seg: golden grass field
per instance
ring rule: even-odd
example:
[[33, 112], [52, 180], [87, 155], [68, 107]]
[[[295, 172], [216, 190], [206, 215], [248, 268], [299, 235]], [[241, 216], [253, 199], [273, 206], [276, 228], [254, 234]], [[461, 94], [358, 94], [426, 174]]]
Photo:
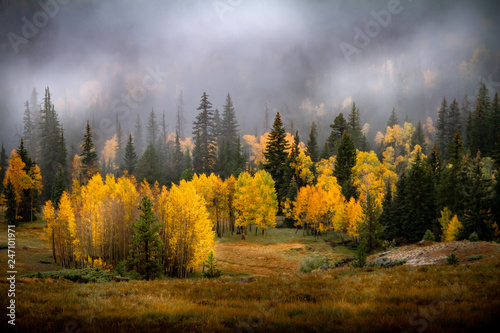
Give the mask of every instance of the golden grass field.
[[[471, 262], [463, 261], [458, 266], [436, 265], [431, 266], [357, 269], [344, 267], [324, 271], [318, 270], [308, 274], [298, 274], [297, 270], [302, 260], [313, 255], [327, 256], [333, 259], [344, 257], [351, 252], [344, 247], [333, 248], [322, 240], [315, 240], [289, 229], [272, 229], [266, 237], [247, 234], [246, 241], [235, 235], [223, 238], [216, 247], [216, 257], [225, 276], [212, 280], [195, 277], [183, 280], [169, 279], [142, 281], [95, 283], [82, 284], [59, 279], [18, 278], [16, 305], [16, 331], [24, 332], [274, 332], [466, 332], [474, 330], [478, 332], [500, 326], [500, 255], [488, 253], [487, 258]], [[43, 222], [34, 222], [17, 227], [17, 244], [16, 263], [20, 274], [58, 269], [56, 265], [39, 263], [51, 259], [51, 252], [40, 239]], [[5, 311], [7, 305], [6, 250], [0, 250], [1, 283], [0, 287], [2, 314], [0, 328], [2, 332], [8, 329]], [[0, 244], [6, 244], [5, 224], [0, 227]]]

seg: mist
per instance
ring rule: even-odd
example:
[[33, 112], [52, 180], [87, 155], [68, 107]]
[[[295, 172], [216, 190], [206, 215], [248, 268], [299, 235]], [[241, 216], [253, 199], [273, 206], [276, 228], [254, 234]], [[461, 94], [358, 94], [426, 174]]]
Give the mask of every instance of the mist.
[[267, 130], [264, 125], [265, 103], [269, 106], [271, 117], [278, 111], [283, 111], [287, 130], [293, 125], [305, 141], [312, 120], [319, 123], [320, 138], [324, 140], [329, 131], [328, 126], [339, 112], [348, 112], [354, 101], [360, 109], [362, 122], [372, 125], [368, 136], [372, 144], [376, 131], [383, 130], [391, 109], [395, 107], [400, 119], [424, 120], [429, 116], [434, 119], [442, 98], [462, 100], [465, 94], [473, 96], [479, 80], [484, 79], [491, 93], [500, 90], [499, 4], [491, 1], [320, 1], [248, 1], [243, 0], [197, 1], [41, 1], [2, 1], [0, 17], [0, 140], [9, 150], [18, 145], [21, 134], [24, 104], [35, 87], [41, 103], [45, 86], [50, 88], [53, 103], [69, 136], [69, 143], [80, 141], [86, 120], [90, 120], [100, 146], [114, 135], [114, 123], [117, 113], [126, 134], [131, 131], [138, 113], [144, 126], [152, 107], [158, 116], [165, 112], [169, 131], [174, 131], [179, 92], [183, 93], [186, 124], [184, 131], [189, 137], [202, 93], [206, 91], [214, 108], [222, 109], [227, 93], [231, 94], [240, 125], [241, 134], [260, 134]]

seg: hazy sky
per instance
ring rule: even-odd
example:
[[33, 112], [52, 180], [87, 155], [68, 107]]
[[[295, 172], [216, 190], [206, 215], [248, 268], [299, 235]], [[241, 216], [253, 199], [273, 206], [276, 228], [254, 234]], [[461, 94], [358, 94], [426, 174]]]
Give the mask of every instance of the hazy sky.
[[414, 121], [434, 115], [442, 97], [462, 99], [465, 93], [473, 95], [479, 79], [483, 76], [491, 91], [500, 90], [499, 5], [494, 1], [388, 1], [306, 0], [271, 1], [230, 0], [210, 1], [114, 1], [56, 0], [28, 1], [5, 1], [1, 4], [0, 23], [0, 141], [10, 148], [18, 144], [25, 102], [35, 86], [41, 103], [45, 86], [49, 86], [55, 106], [66, 128], [82, 131], [84, 122], [89, 118], [105, 140], [113, 135], [109, 124], [117, 111], [123, 124], [131, 129], [137, 114], [143, 115], [143, 124], [152, 106], [158, 114], [165, 111], [170, 130], [174, 128], [178, 93], [183, 90], [187, 125], [185, 130], [189, 135], [201, 94], [206, 91], [215, 108], [221, 110], [227, 93], [231, 94], [240, 123], [248, 134], [262, 128], [266, 101], [273, 112], [288, 107], [290, 118], [294, 118], [304, 140], [310, 119], [322, 119], [325, 126], [341, 111], [350, 108], [353, 100], [360, 107], [363, 122], [372, 123], [372, 136], [383, 127], [394, 105], [402, 120], [406, 115]]

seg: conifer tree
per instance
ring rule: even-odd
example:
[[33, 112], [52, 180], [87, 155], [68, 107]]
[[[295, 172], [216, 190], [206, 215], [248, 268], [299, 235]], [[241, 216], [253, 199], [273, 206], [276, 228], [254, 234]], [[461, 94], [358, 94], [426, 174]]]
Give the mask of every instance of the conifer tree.
[[13, 183], [11, 181], [9, 177], [6, 182], [4, 181], [5, 184], [4, 193], [6, 201], [6, 205], [5, 218], [8, 224], [11, 225], [17, 225], [17, 208], [16, 195], [14, 189]]
[[[348, 130], [348, 125], [342, 113], [341, 113], [334, 119], [334, 123], [330, 125], [332, 130], [330, 135], [327, 140], [328, 146], [328, 156], [326, 159], [333, 155], [337, 155], [338, 147], [339, 149], [340, 142], [344, 134], [344, 132]], [[325, 158], [326, 152], [324, 151], [322, 158]]]
[[138, 163], [136, 172], [135, 173], [139, 182], [141, 182], [145, 179], [149, 184], [154, 184], [157, 180], [160, 184], [164, 184], [164, 181], [162, 171], [160, 164], [159, 158], [153, 145], [149, 144], [146, 150], [142, 156]]
[[448, 137], [448, 125], [449, 117], [448, 104], [444, 96], [438, 113], [436, 130], [437, 132], [437, 144], [440, 155], [442, 157], [446, 160], [448, 155], [447, 154], [447, 149], [449, 142], [447, 141]]
[[137, 114], [134, 133], [134, 143], [136, 151], [138, 155], [142, 155], [142, 154], [144, 150], [143, 131], [139, 114]]
[[421, 152], [417, 151], [408, 174], [405, 186], [406, 190], [404, 204], [406, 211], [403, 221], [402, 227], [404, 236], [411, 242], [420, 241], [427, 230], [433, 230], [437, 234], [437, 229], [441, 229], [437, 225], [437, 217], [436, 200], [433, 185], [426, 166], [422, 158]]
[[134, 175], [135, 173], [138, 161], [137, 160], [137, 153], [136, 155], [133, 139], [131, 134], [130, 133], [129, 137], [125, 150], [124, 155], [121, 166], [122, 172], [127, 171], [129, 175]]
[[158, 124], [156, 120], [156, 116], [153, 107], [150, 114], [149, 113], [149, 118], [147, 126], [147, 143], [148, 145], [152, 144], [156, 146], [157, 145], [157, 141], [159, 129], [158, 128]]
[[364, 219], [363, 223], [360, 228], [360, 235], [361, 241], [367, 245], [369, 251], [372, 251], [380, 245], [380, 240], [384, 231], [385, 227], [380, 223], [379, 218], [381, 214], [380, 209], [376, 204], [374, 196], [368, 193], [366, 197], [366, 201], [363, 207], [363, 211]]
[[458, 103], [455, 98], [451, 104], [450, 103], [449, 110], [447, 126], [447, 136], [446, 141], [448, 142], [448, 146], [453, 140], [453, 138], [457, 130], [461, 132], [462, 122], [462, 120], [460, 108]]
[[342, 193], [348, 202], [352, 198], [357, 198], [356, 188], [354, 184], [352, 168], [356, 165], [356, 149], [353, 142], [350, 137], [349, 133], [345, 133], [342, 137], [338, 150], [337, 158], [335, 162], [335, 166], [333, 174], [337, 179], [337, 183], [342, 186]]
[[426, 152], [427, 148], [425, 140], [425, 136], [422, 124], [420, 120], [419, 120], [416, 128], [415, 131], [412, 136], [411, 141], [412, 149], [416, 146], [414, 145], [419, 145], [424, 153]]
[[[238, 125], [235, 112], [230, 94], [228, 93], [226, 98], [226, 102], [223, 108], [222, 118], [221, 123], [221, 134], [223, 138], [229, 142], [231, 146], [235, 144], [238, 137]], [[230, 147], [232, 152], [233, 147]]]
[[361, 149], [363, 138], [362, 127], [360, 117], [359, 108], [356, 108], [354, 101], [353, 104], [350, 114], [349, 112], [348, 123], [348, 127], [347, 131], [348, 131], [354, 144], [356, 149]]
[[214, 171], [217, 162], [216, 143], [216, 138], [214, 134], [216, 130], [213, 122], [214, 112], [211, 108], [212, 106], [208, 99], [208, 95], [204, 92], [201, 99], [199, 107], [196, 109], [200, 111], [193, 125], [193, 135], [195, 135], [195, 139], [193, 153], [193, 167], [195, 172], [200, 174], [204, 173], [208, 174]]
[[116, 148], [115, 163], [118, 167], [121, 164], [124, 157], [124, 150], [125, 146], [123, 138], [123, 132], [121, 126], [121, 124], [118, 118], [118, 112], [116, 115], [116, 138], [117, 144]]
[[176, 131], [175, 143], [174, 148], [174, 152], [172, 160], [172, 168], [171, 166], [174, 181], [177, 183], [181, 180], [180, 179], [182, 172], [185, 168], [184, 167], [184, 157], [181, 148], [179, 133]]
[[393, 209], [394, 205], [391, 187], [391, 183], [389, 181], [386, 185], [384, 199], [382, 205], [382, 211], [379, 220], [381, 226], [385, 227], [383, 235], [383, 239], [391, 240], [400, 236], [397, 233], [397, 222], [395, 218]]
[[3, 182], [8, 165], [8, 157], [6, 153], [5, 146], [4, 148], [3, 142], [0, 151], [0, 196], [3, 192], [3, 188], [4, 190], [3, 183]]
[[395, 108], [393, 107], [391, 114], [387, 122], [387, 127], [393, 127], [395, 125], [399, 124], [399, 120], [395, 111]]
[[35, 135], [35, 127], [33, 111], [31, 110], [30, 105], [27, 100], [25, 103], [25, 109], [23, 121], [24, 121], [23, 137], [25, 141], [25, 143], [30, 155], [34, 157], [36, 153], [36, 141], [37, 139]]
[[56, 208], [58, 207], [60, 199], [63, 193], [66, 189], [66, 180], [65, 173], [61, 165], [59, 167], [53, 183], [51, 193], [51, 201]]
[[[161, 271], [163, 244], [159, 236], [159, 230], [161, 225], [157, 223], [157, 219], [153, 211], [153, 203], [149, 197], [145, 196], [141, 200], [139, 207], [140, 215], [136, 223], [132, 225], [134, 232], [130, 249], [128, 261], [129, 267], [133, 269], [144, 277], [149, 281], [151, 277]], [[151, 143], [148, 148], [151, 147]]]
[[180, 138], [184, 138], [184, 126], [185, 122], [183, 104], [184, 106], [183, 95], [182, 89], [179, 93], [178, 101], [177, 105], [176, 124], [176, 131], [178, 134]]
[[289, 146], [286, 137], [285, 129], [282, 122], [281, 117], [279, 112], [277, 112], [272, 128], [269, 134], [264, 154], [266, 161], [263, 168], [270, 174], [274, 181], [279, 202], [284, 202], [287, 188], [285, 175], [286, 175], [288, 151]]
[[309, 157], [310, 155], [311, 161], [315, 163], [319, 161], [320, 157], [320, 154], [317, 141], [317, 137], [316, 124], [312, 121], [311, 130], [309, 136], [309, 138], [307, 144], [307, 153]]
[[94, 174], [99, 172], [98, 162], [98, 158], [92, 138], [92, 134], [90, 126], [87, 120], [86, 132], [83, 137], [82, 152], [80, 155], [83, 169], [84, 177], [84, 183], [94, 175]]

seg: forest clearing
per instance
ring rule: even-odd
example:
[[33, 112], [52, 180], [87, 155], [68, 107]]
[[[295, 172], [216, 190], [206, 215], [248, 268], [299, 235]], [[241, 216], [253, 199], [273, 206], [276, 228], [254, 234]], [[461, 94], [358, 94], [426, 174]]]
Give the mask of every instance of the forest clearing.
[[[328, 256], [332, 261], [351, 256], [354, 252], [343, 246], [333, 247], [322, 239], [316, 240], [292, 229], [279, 229], [271, 228], [266, 237], [249, 233], [243, 241], [240, 235], [227, 236], [216, 245], [215, 252], [224, 275], [217, 279], [205, 279], [196, 274], [186, 279], [165, 278], [152, 281], [81, 283], [61, 279], [18, 278], [17, 331], [62, 332], [99, 332], [104, 330], [161, 332], [168, 331], [221, 332], [312, 331], [376, 331], [439, 332], [443, 331], [466, 332], [472, 328], [479, 329], [499, 325], [500, 291], [497, 284], [500, 278], [500, 245], [494, 243], [461, 241], [446, 244], [452, 246], [447, 255], [457, 248], [461, 262], [457, 265], [439, 265], [353, 268], [346, 265], [325, 270], [317, 269], [310, 273], [298, 273], [298, 268], [304, 259], [314, 256]], [[18, 226], [18, 268], [20, 275], [61, 269], [50, 262], [51, 251], [41, 240], [43, 222], [37, 221]], [[391, 250], [400, 253], [429, 249], [441, 243], [428, 243]], [[1, 225], [0, 244], [6, 243], [5, 225]], [[2, 275], [0, 292], [6, 292], [8, 285]], [[368, 262], [381, 256], [375, 254], [368, 258]], [[0, 265], [4, 265], [6, 256], [0, 256]], [[482, 256], [477, 261], [466, 258]], [[430, 249], [425, 256], [433, 258]], [[2, 299], [2, 308], [7, 300]]]

